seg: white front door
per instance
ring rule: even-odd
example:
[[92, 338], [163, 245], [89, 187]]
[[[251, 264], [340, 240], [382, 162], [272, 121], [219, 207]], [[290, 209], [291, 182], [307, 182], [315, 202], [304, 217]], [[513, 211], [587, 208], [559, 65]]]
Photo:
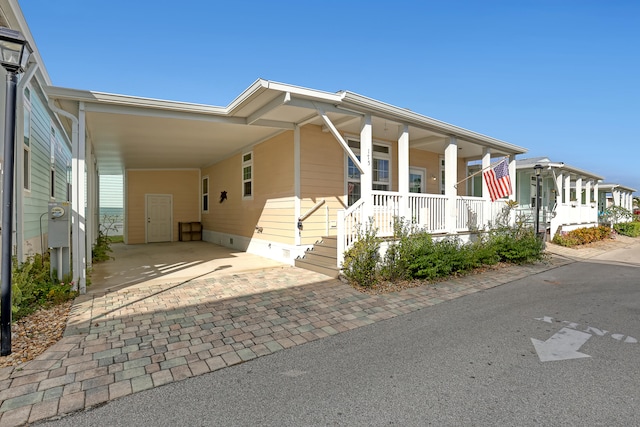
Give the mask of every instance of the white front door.
[[146, 201], [146, 243], [161, 242], [166, 242], [171, 241], [172, 235], [172, 195], [145, 195]]

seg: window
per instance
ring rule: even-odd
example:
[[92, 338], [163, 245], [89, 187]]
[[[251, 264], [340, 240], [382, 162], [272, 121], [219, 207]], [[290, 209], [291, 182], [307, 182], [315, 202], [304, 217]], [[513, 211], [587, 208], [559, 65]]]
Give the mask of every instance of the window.
[[209, 178], [207, 177], [203, 177], [202, 182], [202, 208], [203, 212], [208, 212], [209, 194]]
[[[372, 153], [373, 160], [372, 167], [372, 190], [389, 191], [390, 187], [390, 167], [391, 151], [390, 146], [374, 143]], [[350, 206], [361, 198], [361, 187], [360, 172], [351, 159], [347, 155], [347, 203]], [[358, 159], [361, 160], [360, 151], [360, 143], [356, 140], [348, 140], [348, 144]]]
[[253, 163], [252, 152], [243, 154], [242, 159], [242, 190], [243, 198], [251, 198], [253, 195]]
[[25, 88], [24, 92], [23, 123], [23, 188], [29, 192], [31, 188], [31, 158], [30, 154], [31, 130], [31, 113], [30, 92], [29, 88]]
[[415, 168], [411, 167], [409, 173], [409, 193], [425, 193], [425, 182], [426, 170], [422, 168]]
[[441, 194], [445, 194], [445, 161], [444, 156], [440, 156], [440, 186]]
[[53, 200], [55, 197], [55, 189], [56, 185], [55, 176], [56, 176], [54, 167], [52, 165], [52, 167], [50, 171], [50, 196]]
[[50, 141], [50, 156], [51, 164], [55, 164], [55, 155], [57, 142], [56, 139], [56, 133], [55, 129], [51, 126]]
[[30, 153], [30, 149], [25, 145], [23, 155], [23, 186], [25, 190], [30, 191], [31, 187], [31, 183], [30, 176], [31, 178], [30, 168], [31, 160]]

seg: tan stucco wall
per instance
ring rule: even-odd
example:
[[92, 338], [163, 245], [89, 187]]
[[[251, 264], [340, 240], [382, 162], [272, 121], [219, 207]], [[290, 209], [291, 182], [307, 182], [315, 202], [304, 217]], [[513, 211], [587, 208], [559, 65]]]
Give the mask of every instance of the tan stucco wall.
[[[253, 197], [249, 199], [242, 199], [242, 152], [202, 170], [202, 176], [209, 176], [210, 201], [209, 212], [202, 214], [203, 229], [229, 234], [290, 244], [293, 243], [295, 220], [294, 216], [293, 131], [287, 131], [248, 150], [253, 152]], [[223, 190], [227, 192], [227, 200], [219, 204], [220, 194]], [[263, 232], [259, 233], [256, 227], [260, 227]]]
[[178, 222], [199, 221], [200, 215], [200, 175], [199, 170], [129, 170], [126, 174], [125, 184], [127, 200], [125, 216], [127, 223], [127, 243], [132, 244], [145, 243], [145, 194], [171, 194], [173, 198], [172, 212], [173, 230], [173, 240], [178, 241]]

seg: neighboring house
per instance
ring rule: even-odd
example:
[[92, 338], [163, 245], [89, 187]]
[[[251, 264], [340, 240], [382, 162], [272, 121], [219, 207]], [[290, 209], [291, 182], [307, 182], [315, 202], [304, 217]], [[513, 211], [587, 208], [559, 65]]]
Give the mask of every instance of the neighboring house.
[[606, 217], [605, 213], [611, 206], [619, 206], [631, 212], [633, 211], [633, 193], [638, 190], [623, 185], [611, 183], [601, 183], [598, 188], [598, 210], [601, 218]]
[[518, 211], [534, 222], [537, 209], [536, 204], [536, 178], [534, 166], [538, 165], [542, 166], [541, 179], [540, 231], [546, 230], [548, 238], [552, 238], [558, 231], [570, 231], [574, 229], [585, 227], [593, 227], [598, 225], [598, 214], [597, 203], [599, 183], [603, 178], [595, 174], [569, 165], [561, 162], [552, 162], [548, 157], [536, 157], [538, 158], [519, 159], [516, 164], [517, 172], [517, 185], [516, 198], [519, 206]]
[[[46, 251], [47, 246], [48, 216], [49, 202], [66, 202], [70, 200], [70, 181], [72, 162], [70, 141], [58, 117], [48, 105], [48, 99], [44, 88], [51, 84], [50, 80], [31, 34], [16, 1], [1, 0], [0, 5], [0, 26], [20, 31], [25, 37], [34, 51], [25, 72], [18, 75], [18, 82], [16, 90], [16, 122], [14, 198], [14, 246], [13, 253], [21, 263], [27, 256]], [[0, 128], [4, 135], [5, 84], [0, 89], [2, 95], [0, 105]], [[4, 137], [0, 141], [0, 163], [4, 164]], [[4, 68], [0, 67], [3, 82], [6, 73]]]

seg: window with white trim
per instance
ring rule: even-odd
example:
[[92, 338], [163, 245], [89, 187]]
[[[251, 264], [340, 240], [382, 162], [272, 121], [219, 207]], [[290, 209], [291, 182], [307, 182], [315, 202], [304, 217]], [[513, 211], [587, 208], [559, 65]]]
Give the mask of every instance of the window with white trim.
[[[374, 143], [372, 153], [372, 190], [389, 191], [391, 183], [390, 179], [391, 173], [390, 169], [391, 159], [391, 148], [389, 145]], [[347, 155], [347, 171], [346, 175], [347, 181], [347, 203], [350, 206], [361, 198], [361, 182], [360, 171]], [[359, 161], [361, 159], [360, 152], [360, 141], [350, 139], [347, 142]]]
[[445, 161], [444, 156], [440, 156], [439, 158], [440, 166], [440, 188], [441, 194], [445, 194]]
[[202, 178], [202, 209], [204, 213], [208, 212], [209, 204], [209, 178], [210, 177], [206, 176]]
[[24, 91], [23, 114], [23, 186], [24, 190], [31, 191], [31, 149], [30, 145], [31, 139], [31, 112], [30, 89], [25, 87]]
[[55, 179], [56, 175], [55, 172], [55, 168], [52, 164], [52, 166], [50, 170], [50, 197], [51, 199], [55, 199], [56, 191], [55, 192], [56, 183]]
[[55, 156], [57, 144], [56, 137], [56, 132], [54, 127], [50, 127], [50, 160], [51, 164], [50, 169], [50, 198], [55, 199], [55, 188], [56, 184], [55, 179], [56, 176], [55, 171]]
[[253, 198], [253, 159], [252, 152], [249, 152], [242, 155], [242, 192], [243, 198]]

